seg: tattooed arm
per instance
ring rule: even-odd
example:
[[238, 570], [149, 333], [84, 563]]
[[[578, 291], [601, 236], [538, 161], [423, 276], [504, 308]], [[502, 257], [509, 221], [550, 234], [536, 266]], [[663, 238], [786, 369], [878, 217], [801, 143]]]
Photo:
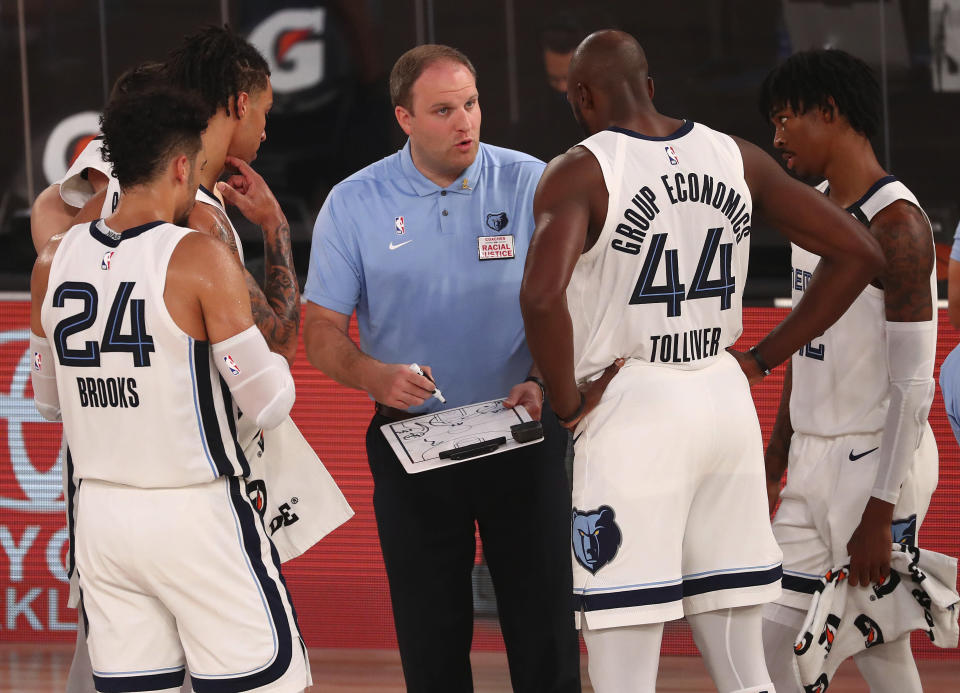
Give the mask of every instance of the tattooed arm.
[[[300, 311], [300, 295], [293, 264], [288, 223], [271, 194], [270, 199], [276, 207], [267, 215], [256, 215], [264, 233], [265, 280], [263, 290], [250, 272], [244, 270], [245, 278], [255, 322], [271, 350], [284, 356], [292, 366], [296, 353]], [[222, 211], [212, 205], [197, 204], [191, 213], [189, 223], [190, 227], [217, 237], [230, 247], [239, 263], [240, 256], [232, 226]]]
[[300, 293], [293, 262], [289, 225], [282, 212], [275, 223], [261, 227], [264, 237], [265, 281], [262, 291], [250, 273], [246, 272], [247, 286], [250, 293], [255, 321], [271, 349], [285, 356], [292, 366], [297, 348], [300, 313]]
[[870, 230], [882, 246], [887, 265], [877, 278], [884, 291], [888, 373], [890, 400], [881, 443], [876, 478], [860, 522], [847, 545], [851, 560], [849, 580], [851, 585], [878, 583], [889, 573], [891, 526], [896, 498], [903, 480], [911, 467], [933, 395], [933, 353], [935, 349], [935, 315], [930, 286], [930, 277], [935, 261], [933, 241], [929, 225], [919, 208], [900, 199], [879, 212], [872, 220]]

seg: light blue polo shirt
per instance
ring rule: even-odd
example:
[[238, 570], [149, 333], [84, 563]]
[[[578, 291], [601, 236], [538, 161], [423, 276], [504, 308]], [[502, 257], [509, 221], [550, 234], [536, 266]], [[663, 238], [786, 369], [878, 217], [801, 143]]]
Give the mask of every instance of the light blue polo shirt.
[[960, 442], [960, 346], [956, 346], [941, 364], [939, 380], [944, 402], [946, 413], [956, 439]]
[[[431, 411], [506, 396], [512, 386], [526, 378], [531, 365], [518, 301], [526, 254], [534, 227], [533, 196], [545, 164], [525, 154], [481, 143], [474, 163], [451, 185], [443, 189], [423, 176], [413, 164], [409, 143], [400, 151], [365, 168], [336, 185], [326, 199], [314, 227], [309, 272], [303, 296], [309, 301], [348, 316], [356, 309], [362, 351], [383, 362], [428, 364], [448, 403], [431, 398], [415, 411]], [[483, 237], [513, 236], [513, 258], [480, 259], [480, 242]]]
[[951, 251], [950, 259], [956, 261], [960, 261], [960, 225], [959, 223], [955, 232], [954, 241]]

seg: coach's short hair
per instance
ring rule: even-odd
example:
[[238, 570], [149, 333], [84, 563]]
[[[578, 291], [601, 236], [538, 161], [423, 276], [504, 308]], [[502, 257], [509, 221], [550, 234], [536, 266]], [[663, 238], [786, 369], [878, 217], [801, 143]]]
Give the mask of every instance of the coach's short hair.
[[234, 32], [227, 26], [207, 26], [198, 32], [185, 37], [183, 43], [167, 55], [166, 72], [172, 84], [179, 88], [198, 92], [208, 110], [208, 118], [213, 116], [221, 106], [231, 116], [230, 101], [242, 93], [265, 89], [268, 85], [271, 72], [267, 63], [256, 47]]
[[100, 122], [103, 135], [102, 154], [104, 160], [112, 164], [112, 171], [123, 189], [151, 182], [159, 175], [173, 156], [185, 155], [192, 160], [202, 146], [201, 137], [208, 120], [205, 107], [197, 95], [165, 86], [134, 93], [118, 95], [108, 103]]
[[435, 44], [423, 44], [407, 51], [398, 59], [392, 68], [389, 81], [391, 101], [394, 106], [400, 106], [412, 112], [412, 86], [427, 67], [437, 62], [444, 61], [451, 61], [462, 65], [468, 69], [476, 81], [477, 73], [469, 58], [457, 49], [445, 45]]
[[761, 87], [758, 106], [763, 117], [768, 120], [780, 107], [789, 106], [798, 114], [812, 108], [832, 109], [828, 98], [833, 98], [838, 113], [846, 118], [852, 128], [871, 139], [880, 129], [882, 104], [879, 84], [871, 68], [859, 58], [839, 49], [821, 49], [796, 53], [768, 74]]

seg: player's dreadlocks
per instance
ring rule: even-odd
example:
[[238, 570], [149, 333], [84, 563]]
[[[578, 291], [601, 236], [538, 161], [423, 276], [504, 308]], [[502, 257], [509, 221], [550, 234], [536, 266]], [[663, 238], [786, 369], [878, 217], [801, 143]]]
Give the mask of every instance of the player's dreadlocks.
[[832, 97], [838, 113], [846, 118], [853, 129], [871, 139], [878, 131], [880, 126], [881, 98], [879, 85], [873, 71], [861, 60], [839, 49], [824, 49], [796, 53], [768, 75], [761, 87], [758, 106], [764, 119], [768, 119], [780, 108], [788, 106], [798, 113], [814, 108], [832, 109], [827, 97]]
[[227, 27], [209, 26], [196, 33], [186, 37], [182, 45], [169, 54], [166, 64], [167, 74], [172, 83], [181, 88], [196, 91], [209, 109], [208, 117], [212, 117], [221, 106], [230, 115], [235, 115], [230, 102], [241, 93], [266, 88], [270, 70], [265, 60], [255, 47]]
[[207, 124], [206, 107], [196, 94], [163, 86], [125, 94], [118, 94], [108, 103], [101, 119], [101, 127], [104, 137], [102, 148], [104, 160], [112, 164], [113, 173], [123, 189], [149, 182], [155, 178], [173, 155], [185, 154], [191, 160], [201, 148], [201, 135]]

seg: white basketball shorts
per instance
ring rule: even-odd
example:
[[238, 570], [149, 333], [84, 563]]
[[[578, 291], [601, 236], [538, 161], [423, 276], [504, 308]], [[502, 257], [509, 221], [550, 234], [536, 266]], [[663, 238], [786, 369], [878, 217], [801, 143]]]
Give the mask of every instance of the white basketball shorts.
[[727, 354], [705, 369], [686, 371], [629, 361], [612, 380], [598, 407], [586, 417], [575, 432], [572, 537], [575, 606], [579, 628], [581, 611], [591, 629], [662, 622], [706, 611], [765, 603], [780, 595], [781, 554], [773, 538], [767, 510], [761, 432], [746, 378], [733, 356]]
[[179, 690], [187, 666], [195, 693], [256, 691], [274, 693], [300, 692], [311, 683], [309, 665], [275, 551], [239, 479], [230, 477], [184, 488], [142, 489], [85, 479], [80, 485], [76, 540], [76, 560], [95, 686], [101, 692]]
[[[795, 433], [791, 440], [788, 459], [787, 483], [781, 493], [781, 502], [773, 521], [774, 534], [784, 553], [783, 592], [777, 603], [806, 611], [821, 576], [830, 569], [848, 562], [847, 544], [860, 521], [876, 476], [882, 432], [832, 437], [823, 437]], [[938, 477], [938, 452], [932, 430], [926, 423], [911, 469], [902, 486], [899, 499], [894, 509], [892, 533], [893, 541], [915, 545], [918, 530], [926, 514]]]

